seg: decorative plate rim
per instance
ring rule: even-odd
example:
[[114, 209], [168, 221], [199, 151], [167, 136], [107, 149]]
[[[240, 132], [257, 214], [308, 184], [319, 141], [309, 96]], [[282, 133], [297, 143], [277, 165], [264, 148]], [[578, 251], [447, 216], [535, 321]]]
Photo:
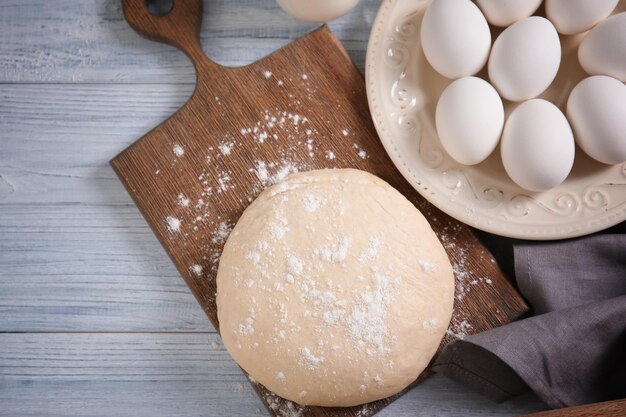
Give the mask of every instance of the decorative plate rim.
[[[383, 0], [372, 26], [366, 54], [365, 79], [369, 107], [375, 127], [383, 146], [396, 167], [408, 182], [428, 201], [436, 207], [452, 217], [471, 226], [484, 231], [512, 238], [535, 240], [565, 239], [587, 235], [607, 228], [626, 220], [626, 191], [623, 193], [624, 197], [615, 208], [597, 211], [593, 216], [589, 215], [582, 219], [569, 219], [561, 217], [562, 221], [549, 224], [526, 222], [517, 222], [478, 212], [459, 201], [458, 196], [451, 196], [437, 191], [437, 187], [432, 186], [430, 179], [413, 170], [398, 148], [396, 139], [384, 114], [385, 109], [380, 96], [377, 82], [382, 60], [378, 58], [384, 45], [384, 37], [390, 34], [384, 31], [389, 26], [390, 12], [400, 3], [408, 1], [420, 3], [428, 0]], [[593, 191], [583, 191], [591, 201], [599, 196], [593, 195]], [[619, 168], [626, 179], [626, 162]], [[565, 201], [564, 204], [579, 204], [579, 202]], [[567, 198], [571, 198], [569, 194], [562, 194]], [[532, 199], [532, 196], [520, 196]]]

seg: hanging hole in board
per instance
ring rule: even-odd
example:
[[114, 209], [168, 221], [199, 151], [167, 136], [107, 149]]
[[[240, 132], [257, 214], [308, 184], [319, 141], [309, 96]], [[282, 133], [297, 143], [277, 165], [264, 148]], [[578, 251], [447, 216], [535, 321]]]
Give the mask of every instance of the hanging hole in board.
[[147, 6], [150, 13], [155, 16], [164, 16], [168, 14], [171, 10], [173, 6], [173, 0], [147, 0]]

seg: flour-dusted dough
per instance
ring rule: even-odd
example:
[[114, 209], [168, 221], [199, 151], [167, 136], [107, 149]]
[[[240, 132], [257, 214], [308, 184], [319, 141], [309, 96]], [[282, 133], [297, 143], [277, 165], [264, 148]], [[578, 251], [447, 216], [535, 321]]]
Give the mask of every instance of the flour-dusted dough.
[[407, 199], [381, 179], [362, 171], [343, 169], [313, 171], [290, 175], [285, 182], [266, 189], [244, 212], [228, 239], [221, 257], [217, 278], [217, 302], [221, 336], [229, 352], [242, 368], [267, 388], [279, 395], [302, 405], [351, 406], [387, 397], [401, 391], [425, 369], [439, 345], [451, 318], [454, 290], [453, 272], [445, 251], [424, 217]]

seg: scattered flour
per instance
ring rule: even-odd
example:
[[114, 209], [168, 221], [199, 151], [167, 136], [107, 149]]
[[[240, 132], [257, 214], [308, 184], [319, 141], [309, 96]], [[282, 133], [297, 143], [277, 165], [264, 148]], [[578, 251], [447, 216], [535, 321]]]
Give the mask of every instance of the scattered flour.
[[264, 397], [265, 401], [272, 412], [279, 417], [302, 417], [304, 410], [304, 408], [293, 403], [293, 402], [283, 399], [279, 397], [273, 393], [269, 392]]
[[224, 221], [219, 224], [214, 233], [211, 240], [213, 243], [220, 244], [225, 242], [232, 229], [232, 227], [228, 222]]
[[174, 144], [172, 148], [172, 150], [175, 156], [179, 157], [183, 156], [185, 152], [183, 148], [178, 144]]
[[458, 323], [453, 322], [450, 328], [446, 331], [446, 335], [452, 336], [454, 338], [463, 340], [468, 334], [468, 332], [474, 327], [465, 319]]
[[181, 224], [181, 220], [175, 217], [171, 216], [167, 216], [166, 219], [167, 228], [170, 233], [178, 232], [180, 230]]
[[316, 195], [312, 193], [309, 193], [303, 196], [304, 202], [303, 200], [304, 210], [308, 213], [312, 213], [324, 205], [327, 201], [322, 197]]
[[190, 201], [183, 193], [180, 193], [178, 196], [178, 205], [181, 207], [185, 207], [183, 208], [189, 207]]
[[362, 159], [364, 159], [368, 158], [368, 153], [357, 144], [355, 144], [357, 143], [353, 144], [353, 148], [357, 151], [357, 155]]
[[419, 259], [418, 262], [422, 270], [422, 271], [427, 273], [436, 271], [437, 267], [438, 266], [434, 263], [429, 261]]
[[300, 350], [300, 363], [309, 369], [313, 369], [319, 365], [324, 362], [324, 358], [315, 356], [310, 350], [310, 349], [306, 347], [302, 347]]
[[439, 323], [439, 320], [435, 318], [431, 319], [422, 321], [422, 326], [424, 330], [430, 330], [436, 328]]
[[268, 70], [265, 70], [263, 73], [264, 78], [268, 79], [272, 77], [272, 72]]
[[239, 326], [239, 331], [240, 335], [245, 336], [249, 336], [253, 334], [254, 334], [254, 329], [253, 325], [254, 323], [254, 319], [250, 317], [247, 317]]
[[219, 145], [219, 149], [222, 155], [227, 156], [229, 156], [231, 153], [234, 146], [234, 142], [223, 142]]
[[387, 346], [388, 328], [386, 324], [387, 308], [394, 300], [394, 295], [395, 281], [379, 273], [374, 273], [374, 287], [370, 291], [366, 291], [357, 298], [356, 303], [347, 319], [347, 324], [349, 332], [357, 347], [365, 350], [369, 356], [377, 355], [383, 355], [389, 352], [389, 347]]
[[348, 255], [348, 251], [352, 244], [352, 239], [347, 236], [342, 236], [334, 245], [330, 246], [324, 246], [319, 249], [317, 249], [313, 252], [319, 253], [322, 259], [328, 262], [340, 263], [344, 261]]
[[197, 264], [195, 264], [191, 266], [190, 269], [196, 276], [201, 276], [202, 274], [203, 269], [201, 265]]
[[377, 256], [381, 247], [383, 243], [383, 239], [379, 236], [371, 236], [368, 240], [368, 245], [359, 256], [359, 262], [364, 263], [373, 259]]

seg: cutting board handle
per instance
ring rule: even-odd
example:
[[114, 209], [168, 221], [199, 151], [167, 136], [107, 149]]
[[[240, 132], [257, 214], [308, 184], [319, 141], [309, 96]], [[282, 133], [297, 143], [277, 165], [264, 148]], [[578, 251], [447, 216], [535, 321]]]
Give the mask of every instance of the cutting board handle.
[[131, 27], [141, 35], [149, 39], [169, 44], [179, 48], [189, 56], [198, 70], [198, 66], [222, 67], [209, 59], [202, 50], [199, 37], [202, 15], [202, 0], [172, 0], [172, 6], [168, 13], [161, 15], [153, 14], [149, 8], [150, 0], [122, 0], [123, 11], [125, 18]]

